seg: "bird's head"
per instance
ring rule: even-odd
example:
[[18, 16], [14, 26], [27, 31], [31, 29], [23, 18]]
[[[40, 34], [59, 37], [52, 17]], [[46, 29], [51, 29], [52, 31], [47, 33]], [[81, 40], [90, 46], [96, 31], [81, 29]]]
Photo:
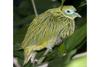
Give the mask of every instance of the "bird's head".
[[62, 6], [64, 7], [60, 7], [60, 10], [65, 17], [70, 17], [68, 18], [75, 19], [77, 17], [81, 17], [76, 11], [75, 7], [71, 6]]

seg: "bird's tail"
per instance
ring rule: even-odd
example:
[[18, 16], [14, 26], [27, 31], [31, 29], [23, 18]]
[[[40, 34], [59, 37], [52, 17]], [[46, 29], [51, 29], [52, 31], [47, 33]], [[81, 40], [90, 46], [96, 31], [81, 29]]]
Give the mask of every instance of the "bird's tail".
[[24, 64], [23, 65], [27, 64], [30, 59], [32, 58], [32, 60], [35, 58], [36, 54], [36, 52], [32, 50], [31, 46], [30, 48], [25, 48], [24, 51]]

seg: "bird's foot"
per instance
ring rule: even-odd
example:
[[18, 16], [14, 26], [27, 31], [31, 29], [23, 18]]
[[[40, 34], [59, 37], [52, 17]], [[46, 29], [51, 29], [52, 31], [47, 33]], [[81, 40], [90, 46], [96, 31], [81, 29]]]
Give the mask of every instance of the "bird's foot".
[[35, 59], [30, 61], [32, 62], [30, 63], [34, 64], [38, 62], [38, 61], [39, 60]]
[[39, 60], [35, 59], [35, 57], [37, 53], [35, 52], [34, 52], [31, 57], [31, 63], [33, 63], [33, 64]]

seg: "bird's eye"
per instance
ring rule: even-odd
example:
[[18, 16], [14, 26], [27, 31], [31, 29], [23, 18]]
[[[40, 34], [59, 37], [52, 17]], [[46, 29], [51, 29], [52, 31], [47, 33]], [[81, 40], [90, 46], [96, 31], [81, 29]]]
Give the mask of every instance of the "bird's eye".
[[67, 10], [67, 13], [70, 13], [70, 10]]
[[64, 13], [67, 14], [72, 14], [75, 13], [71, 10], [65, 10]]

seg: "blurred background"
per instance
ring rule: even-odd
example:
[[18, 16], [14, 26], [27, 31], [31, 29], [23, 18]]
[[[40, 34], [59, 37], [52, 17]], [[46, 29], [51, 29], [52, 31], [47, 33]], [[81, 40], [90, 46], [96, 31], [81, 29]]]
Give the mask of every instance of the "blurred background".
[[[70, 56], [70, 53], [74, 50], [76, 50], [74, 54], [72, 55], [71, 56], [71, 57], [76, 54], [83, 53], [81, 52], [86, 52], [87, 44], [87, 36], [86, 31], [87, 15], [87, 7], [86, 0], [65, 0], [64, 5], [72, 5], [76, 7], [77, 11], [82, 17], [81, 19], [77, 18], [75, 19], [76, 23], [76, 28], [75, 32], [72, 36], [65, 40], [64, 45], [65, 43], [65, 47], [62, 46], [62, 45], [58, 47], [55, 47], [53, 52], [50, 53], [47, 57], [44, 62], [48, 61], [50, 62], [49, 67], [65, 67], [63, 63], [67, 61], [68, 59], [68, 55], [62, 56], [66, 51], [67, 49], [67, 52]], [[32, 5], [32, 1], [30, 0], [14, 0], [13, 7], [14, 7], [13, 11], [14, 15], [13, 14], [14, 20], [13, 19], [14, 23], [13, 27], [14, 29], [13, 35], [14, 33], [14, 39], [13, 47], [14, 49], [13, 48], [14, 57], [16, 57], [18, 61], [18, 62], [21, 66], [22, 67], [32, 67], [32, 64], [29, 62], [27, 65], [23, 66], [23, 62], [24, 58], [23, 54], [23, 50], [18, 50], [22, 47], [20, 47], [21, 43], [24, 38], [26, 32], [29, 25], [34, 18], [35, 17], [34, 10]], [[36, 7], [38, 14], [40, 14], [47, 10], [48, 9], [55, 7], [56, 7], [60, 6], [61, 2], [61, 0], [34, 0], [35, 2]], [[39, 55], [43, 53], [43, 51], [41, 51], [38, 55], [39, 58]]]

